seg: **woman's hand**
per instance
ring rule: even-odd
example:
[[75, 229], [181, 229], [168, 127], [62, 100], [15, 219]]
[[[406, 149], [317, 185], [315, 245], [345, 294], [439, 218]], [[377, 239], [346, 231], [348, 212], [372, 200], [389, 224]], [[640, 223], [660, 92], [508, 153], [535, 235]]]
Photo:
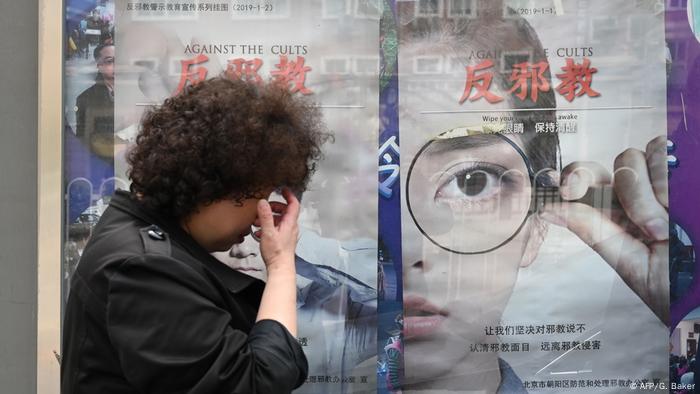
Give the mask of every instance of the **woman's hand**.
[[[629, 149], [616, 156], [613, 176], [599, 164], [590, 162], [573, 162], [562, 171], [560, 194], [568, 202], [547, 206], [540, 216], [549, 222], [567, 227], [600, 255], [665, 324], [669, 325], [669, 240], [666, 136], [659, 136], [648, 143], [645, 151]], [[608, 207], [595, 207], [571, 201], [583, 197], [590, 187], [612, 185], [615, 196], [622, 208], [619, 212], [611, 212]]]
[[258, 217], [254, 224], [262, 228], [254, 233], [260, 241], [261, 255], [267, 267], [267, 281], [262, 297], [256, 321], [271, 319], [280, 322], [293, 336], [297, 336], [296, 289], [295, 251], [299, 232], [297, 222], [300, 208], [298, 200], [289, 189], [286, 188], [281, 192], [287, 203], [271, 202], [260, 200], [257, 207]]
[[266, 265], [268, 272], [281, 268], [293, 268], [295, 251], [299, 233], [297, 220], [299, 215], [300, 207], [299, 201], [288, 188], [284, 188], [281, 193], [287, 203], [275, 202], [269, 202], [265, 200], [260, 200], [257, 207], [258, 215], [254, 225], [262, 228], [254, 233], [260, 241], [260, 247], [261, 255]]

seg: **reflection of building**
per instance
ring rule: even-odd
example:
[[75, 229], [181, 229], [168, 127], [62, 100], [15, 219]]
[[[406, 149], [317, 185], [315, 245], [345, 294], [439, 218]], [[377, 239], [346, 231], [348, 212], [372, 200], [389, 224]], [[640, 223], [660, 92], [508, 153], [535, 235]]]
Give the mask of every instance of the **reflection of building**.
[[443, 15], [446, 15], [450, 17], [463, 17], [472, 18], [476, 16], [476, 6], [477, 0], [417, 0], [415, 5], [414, 12], [417, 17], [431, 17]]
[[[550, 66], [552, 84], [556, 86], [562, 81], [555, 75], [562, 73], [566, 58], [572, 58], [579, 64], [585, 56], [591, 61], [591, 67], [597, 68], [593, 85], [606, 87], [608, 91], [601, 91], [603, 100], [615, 97], [615, 105], [622, 106], [648, 105], [648, 85], [639, 83], [657, 70], [663, 37], [658, 28], [661, 15], [662, 9], [648, 1], [626, 2], [620, 5], [584, 0], [561, 0], [543, 1], [521, 0], [505, 0], [504, 18], [516, 16], [526, 19], [536, 31], [545, 48]], [[502, 66], [498, 71], [510, 79], [514, 64], [524, 62], [535, 63], [543, 60], [534, 57], [532, 52], [523, 48], [516, 51], [503, 50], [480, 53], [422, 53], [411, 57], [410, 64], [400, 64], [400, 73], [411, 77], [411, 93], [430, 92], [436, 96], [434, 101], [439, 102], [438, 94], [456, 96], [458, 100], [466, 78], [465, 65], [470, 63], [474, 65], [488, 58]], [[420, 22], [428, 18], [445, 18], [447, 22], [464, 23], [476, 17], [476, 10], [469, 4], [476, 3], [466, 0], [420, 0], [413, 2], [402, 3], [401, 23]], [[597, 101], [584, 101], [577, 106], [597, 106]], [[567, 102], [558, 96], [559, 107], [566, 107]], [[612, 93], [610, 86], [626, 86]], [[585, 129], [585, 117], [580, 127]], [[452, 12], [457, 6], [461, 12]], [[433, 37], [438, 41], [444, 37]], [[432, 97], [425, 97], [427, 103]]]
[[671, 346], [671, 354], [679, 356], [685, 356], [688, 360], [696, 354], [698, 338], [700, 337], [700, 309], [696, 309], [686, 316], [674, 329], [670, 338]]
[[[261, 8], [223, 1], [199, 2], [194, 10], [182, 10], [184, 2], [174, 0], [156, 3], [156, 10], [137, 10], [135, 1], [130, 8], [127, 2], [117, 4], [117, 59], [119, 70], [115, 88], [116, 119], [128, 119], [129, 124], [136, 124], [147, 104], [159, 102], [180, 88], [224, 72], [231, 76], [254, 80], [293, 76], [288, 86], [294, 90], [299, 82], [312, 93], [307, 96], [322, 107], [324, 120], [335, 136], [335, 143], [324, 145], [325, 161], [321, 163], [304, 198], [305, 208], [313, 208], [320, 218], [324, 236], [346, 239], [376, 234], [376, 184], [370, 180], [376, 177], [376, 157], [379, 60], [379, 0], [317, 0], [302, 2], [287, 0], [260, 1]], [[116, 174], [124, 174], [127, 168], [123, 160], [115, 161]], [[131, 127], [121, 138], [131, 141], [137, 127]], [[282, 56], [286, 56], [285, 63], [301, 65], [302, 74], [294, 65], [284, 69]], [[199, 6], [211, 8], [212, 4], [216, 10], [199, 10]], [[149, 41], [143, 42], [142, 35], [149, 35]], [[295, 94], [301, 95], [304, 90], [300, 89]]]
[[[239, 57], [262, 59], [262, 66], [257, 70], [263, 79], [267, 79], [282, 55], [287, 55], [292, 62], [299, 56], [305, 56], [305, 66], [310, 66], [311, 70], [307, 75], [306, 86], [316, 93], [314, 99], [326, 105], [346, 106], [353, 105], [367, 105], [365, 101], [377, 99], [365, 90], [379, 75], [379, 59], [377, 43], [381, 2], [377, 0], [318, 0], [306, 2], [295, 2], [293, 6], [291, 0], [267, 0], [261, 3], [261, 7], [237, 4], [209, 4], [199, 3], [192, 9], [175, 0], [151, 4], [143, 9], [135, 9], [136, 3], [119, 11], [134, 23], [144, 22], [153, 25], [163, 23], [164, 32], [174, 20], [184, 25], [205, 20], [209, 23], [235, 21], [235, 27], [230, 28], [230, 42], [236, 44], [264, 44], [263, 54], [245, 56], [238, 52], [234, 55], [224, 55], [220, 62]], [[120, 61], [128, 61], [130, 66], [138, 66], [152, 70], [165, 69], [169, 77], [177, 79], [182, 71], [181, 62], [195, 56], [171, 53], [168, 59], [148, 58], [125, 58], [118, 47]], [[265, 24], [265, 34], [258, 34], [261, 22]], [[210, 67], [209, 76], [215, 75], [217, 67]], [[304, 45], [308, 50], [299, 51], [296, 46]], [[169, 62], [164, 68], [159, 64], [163, 60]], [[333, 98], [334, 102], [325, 102], [326, 96]], [[201, 8], [216, 5], [216, 10]], [[117, 27], [125, 26], [126, 18]], [[344, 95], [337, 95], [336, 91], [344, 91]]]
[[691, 385], [696, 382], [695, 375], [699, 373], [696, 358], [698, 347], [698, 338], [700, 335], [700, 308], [694, 310], [681, 320], [672, 333], [669, 340], [670, 349], [669, 366], [669, 380], [672, 386], [669, 393], [676, 394], [686, 394], [695, 392], [692, 388], [688, 390], [677, 387], [673, 387], [673, 385]]

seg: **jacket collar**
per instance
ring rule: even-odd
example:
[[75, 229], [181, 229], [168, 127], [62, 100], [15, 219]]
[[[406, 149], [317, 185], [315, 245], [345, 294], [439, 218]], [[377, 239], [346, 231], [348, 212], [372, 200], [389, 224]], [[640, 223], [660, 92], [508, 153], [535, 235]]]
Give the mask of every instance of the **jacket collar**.
[[137, 218], [144, 222], [158, 226], [169, 235], [171, 240], [188, 251], [191, 255], [208, 269], [213, 272], [218, 279], [233, 293], [239, 293], [254, 283], [262, 281], [237, 271], [220, 262], [209, 253], [188, 234], [183, 230], [177, 222], [160, 216], [148, 210], [136, 201], [129, 192], [122, 190], [117, 190], [111, 200], [110, 205], [117, 209]]

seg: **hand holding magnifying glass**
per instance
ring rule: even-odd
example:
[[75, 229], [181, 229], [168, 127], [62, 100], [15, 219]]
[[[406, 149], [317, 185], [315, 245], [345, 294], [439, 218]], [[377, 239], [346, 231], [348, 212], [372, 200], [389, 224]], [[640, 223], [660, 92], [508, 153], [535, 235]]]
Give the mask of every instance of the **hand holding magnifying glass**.
[[[669, 233], [666, 136], [659, 136], [648, 143], [645, 150], [628, 149], [617, 156], [614, 163], [614, 175], [610, 173], [599, 164], [590, 162], [573, 162], [562, 171], [560, 194], [566, 202], [546, 205], [539, 216], [552, 223], [566, 227], [598, 253], [618, 274], [621, 278], [650, 308], [665, 324], [669, 324], [669, 286], [668, 263]], [[607, 215], [595, 207], [574, 201], [592, 188], [611, 187], [623, 210], [623, 215]]]
[[566, 167], [561, 174], [561, 185], [557, 185], [546, 171], [536, 173], [527, 157], [515, 142], [503, 135], [467, 127], [450, 130], [437, 136], [422, 147], [411, 162], [406, 181], [406, 206], [419, 231], [436, 246], [456, 254], [479, 254], [491, 252], [508, 243], [518, 235], [530, 217], [538, 215], [545, 220], [568, 228], [600, 254], [630, 287], [662, 321], [668, 322], [669, 283], [668, 274], [668, 208], [665, 138], [659, 137], [650, 142], [645, 152], [630, 149], [619, 155], [615, 162], [615, 176], [610, 175], [600, 164], [576, 162]]

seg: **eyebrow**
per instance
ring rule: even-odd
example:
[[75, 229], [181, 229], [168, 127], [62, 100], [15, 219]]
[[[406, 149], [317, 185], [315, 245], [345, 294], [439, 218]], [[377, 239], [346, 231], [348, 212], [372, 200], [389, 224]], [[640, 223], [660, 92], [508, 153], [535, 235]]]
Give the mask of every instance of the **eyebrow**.
[[430, 156], [455, 150], [467, 149], [491, 146], [501, 140], [498, 138], [488, 138], [488, 136], [482, 135], [475, 135], [471, 136], [467, 136], [444, 139], [433, 139], [431, 145], [424, 150], [423, 154]]

